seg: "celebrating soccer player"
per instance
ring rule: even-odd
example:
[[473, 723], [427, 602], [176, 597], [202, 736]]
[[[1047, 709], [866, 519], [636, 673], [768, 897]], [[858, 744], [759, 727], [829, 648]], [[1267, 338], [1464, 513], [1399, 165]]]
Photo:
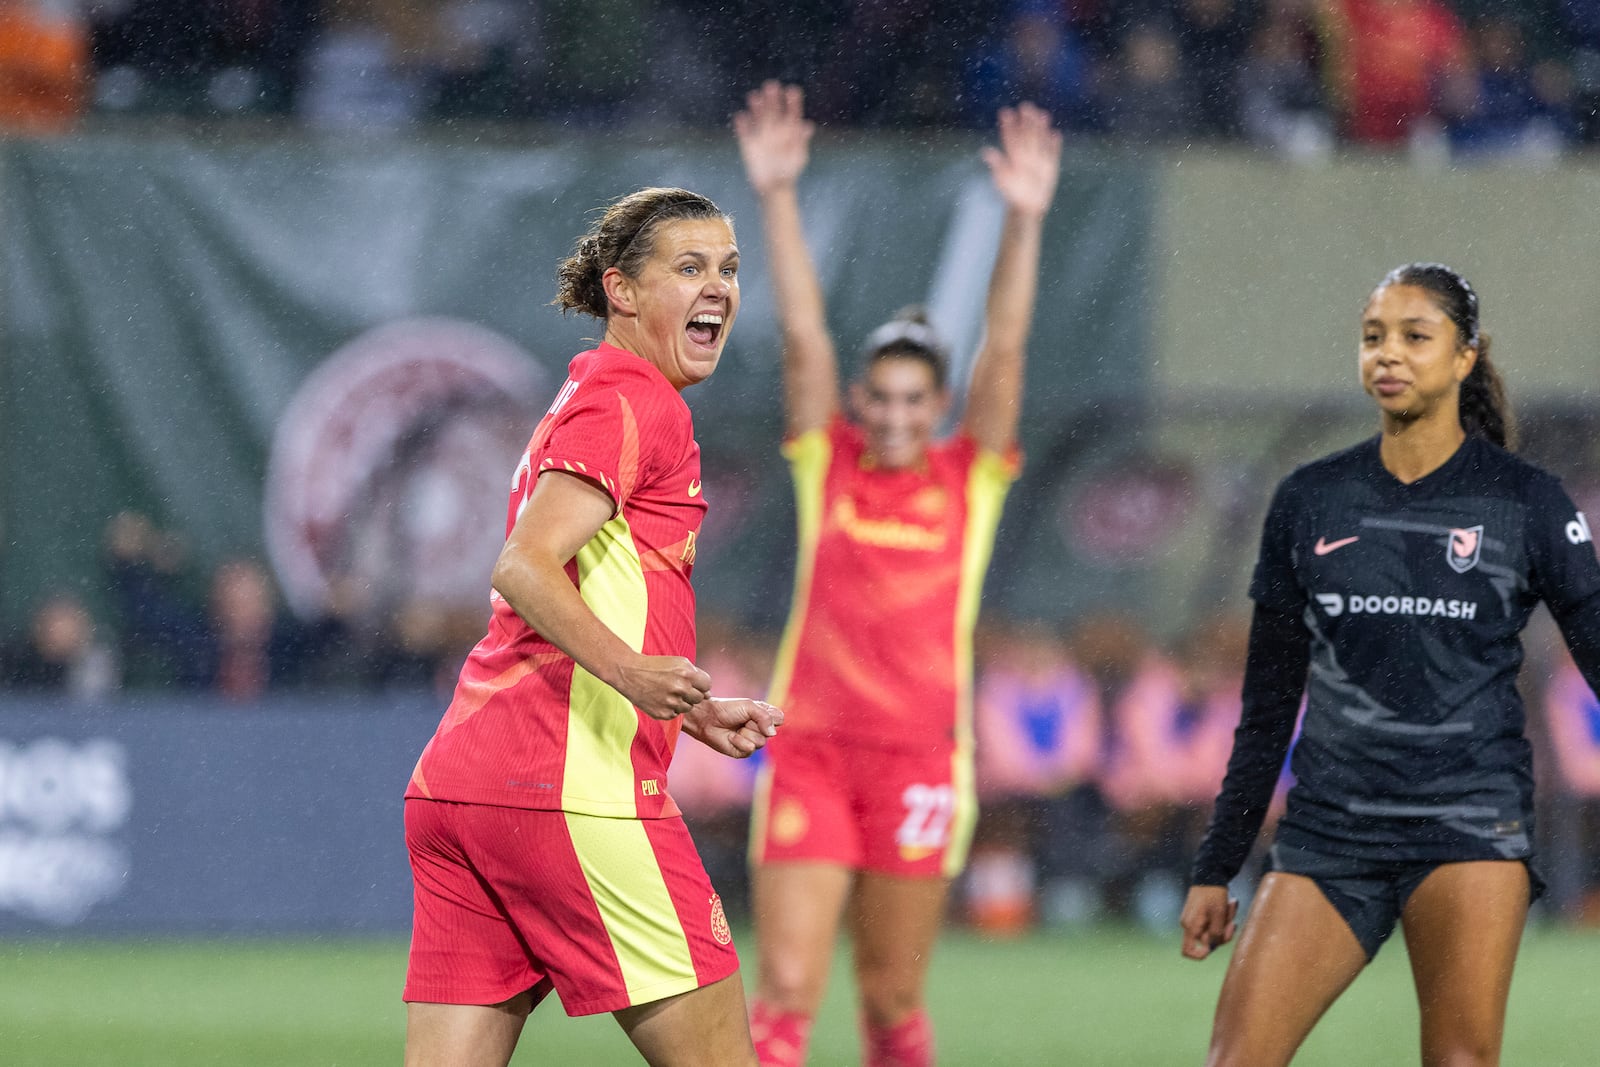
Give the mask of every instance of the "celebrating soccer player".
[[925, 977], [950, 881], [963, 865], [974, 821], [971, 703], [972, 635], [982, 583], [1005, 493], [1019, 470], [1016, 443], [1026, 341], [1033, 316], [1043, 224], [1057, 185], [1062, 141], [1044, 112], [1028, 104], [999, 113], [999, 144], [983, 154], [1006, 214], [988, 291], [985, 328], [959, 430], [947, 441], [933, 437], [949, 402], [945, 347], [921, 315], [903, 315], [872, 333], [864, 346], [860, 379], [850, 388], [850, 418], [841, 414], [837, 364], [816, 272], [804, 241], [797, 186], [808, 160], [812, 124], [804, 118], [801, 89], [770, 82], [750, 95], [734, 123], [748, 179], [760, 198], [782, 330], [787, 455], [798, 495], [799, 555], [791, 617], [781, 646], [771, 695], [789, 714], [759, 786], [751, 843], [759, 976], [751, 1027], [763, 1065], [801, 1064], [847, 903], [868, 1067], [917, 1067], [934, 1062], [932, 1029], [923, 1002]]
[[642, 189], [611, 204], [561, 267], [558, 304], [604, 321], [604, 341], [571, 361], [568, 378], [537, 427], [511, 482], [506, 545], [493, 571], [490, 627], [463, 666], [453, 700], [417, 765], [405, 798], [406, 837], [415, 884], [414, 925], [406, 987], [406, 1064], [505, 1065], [530, 1011], [553, 987], [570, 1015], [612, 1012], [648, 1062], [658, 1065], [755, 1064], [735, 952], [725, 915], [665, 784], [679, 729], [728, 756], [747, 757], [774, 735], [783, 713], [759, 701], [710, 697], [712, 679], [696, 666], [692, 571], [697, 533], [706, 509], [691, 416], [680, 392], [714, 372], [739, 308], [738, 251], [730, 221], [711, 201], [684, 189]]
[[1207, 1064], [1258, 1067], [1287, 1064], [1318, 1018], [1375, 955], [1398, 923], [1404, 931], [1420, 1006], [1423, 1064], [1497, 1064], [1513, 964], [1529, 905], [1541, 887], [1532, 859], [1532, 762], [1516, 680], [1523, 653], [1518, 636], [1539, 600], [1548, 604], [1590, 686], [1600, 686], [1600, 571], [1589, 525], [1554, 477], [1509, 454], [1510, 420], [1473, 290], [1459, 274], [1438, 264], [1413, 264], [1391, 271], [1371, 294], [1362, 316], [1359, 349], [1360, 382], [1378, 406], [1378, 435], [1297, 470], [1280, 484], [1269, 508], [1250, 594], [1255, 602], [1241, 723], [1208, 834], [1199, 849], [1182, 918], [1184, 955], [1200, 960], [1234, 935], [1236, 905], [1226, 893], [1260, 829], [1306, 691], [1304, 726], [1293, 753], [1294, 776], [1265, 876], [1224, 979]]

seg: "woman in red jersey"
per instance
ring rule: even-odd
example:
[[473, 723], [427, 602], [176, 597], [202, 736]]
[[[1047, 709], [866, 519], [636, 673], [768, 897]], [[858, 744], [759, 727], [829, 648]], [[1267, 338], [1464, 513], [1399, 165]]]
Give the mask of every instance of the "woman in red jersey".
[[614, 202], [561, 266], [557, 304], [603, 320], [604, 341], [571, 361], [568, 378], [537, 427], [512, 479], [506, 545], [493, 571], [489, 630], [464, 664], [451, 705], [417, 765], [406, 794], [406, 833], [415, 885], [414, 927], [407, 978], [407, 1064], [506, 1065], [528, 1014], [553, 987], [570, 1015], [611, 1012], [652, 1065], [755, 1064], [728, 923], [665, 784], [678, 729], [730, 757], [748, 757], [775, 732], [783, 713], [757, 700], [712, 698], [710, 677], [695, 665], [694, 597], [690, 582], [697, 533], [706, 508], [691, 417], [680, 391], [713, 373], [739, 307], [738, 254], [730, 221], [710, 200], [683, 189], [645, 189]]
[[752, 94], [734, 122], [748, 178], [760, 198], [784, 341], [785, 449], [796, 485], [800, 544], [792, 615], [779, 651], [771, 698], [787, 702], [788, 723], [759, 786], [751, 841], [760, 978], [751, 1027], [763, 1064], [800, 1064], [847, 905], [868, 1067], [933, 1063], [932, 1033], [923, 1004], [923, 987], [950, 880], [964, 863], [974, 819], [971, 708], [971, 643], [980, 592], [1005, 492], [1019, 469], [1016, 445], [1025, 345], [1034, 307], [1044, 218], [1055, 193], [1062, 141], [1044, 112], [1028, 104], [999, 113], [1000, 146], [983, 152], [1006, 215], [988, 292], [984, 338], [975, 363], [962, 425], [947, 441], [933, 436], [949, 402], [943, 346], [920, 317], [899, 317], [867, 339], [862, 376], [850, 389], [851, 420], [842, 415], [834, 345], [828, 332], [820, 286], [804, 240], [797, 191], [812, 134], [799, 89], [770, 82]]

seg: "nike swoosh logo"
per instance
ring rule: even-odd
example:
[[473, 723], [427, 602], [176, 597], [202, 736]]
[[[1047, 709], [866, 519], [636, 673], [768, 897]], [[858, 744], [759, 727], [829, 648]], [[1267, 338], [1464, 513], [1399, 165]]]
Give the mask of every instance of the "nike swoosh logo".
[[1320, 536], [1313, 549], [1315, 556], [1323, 556], [1355, 542], [1359, 540], [1359, 536], [1353, 536], [1329, 542]]
[[697, 479], [693, 479], [689, 485], [688, 490], [688, 495], [692, 498], [698, 496], [701, 491], [702, 483]]

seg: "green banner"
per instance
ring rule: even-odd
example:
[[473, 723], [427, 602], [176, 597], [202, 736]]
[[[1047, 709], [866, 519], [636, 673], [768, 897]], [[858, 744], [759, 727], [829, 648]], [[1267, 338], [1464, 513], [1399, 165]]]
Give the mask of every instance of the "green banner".
[[[15, 626], [45, 592], [69, 587], [97, 601], [102, 533], [118, 511], [136, 509], [185, 537], [198, 572], [228, 555], [271, 555], [292, 603], [309, 606], [342, 569], [390, 600], [408, 595], [408, 583], [465, 583], [481, 604], [494, 542], [514, 457], [573, 354], [599, 333], [597, 323], [553, 310], [554, 268], [600, 204], [644, 184], [684, 185], [710, 195], [735, 216], [744, 257], [743, 312], [718, 375], [689, 394], [703, 446], [714, 515], [702, 543], [696, 586], [710, 608], [775, 623], [787, 602], [792, 515], [779, 447], [778, 347], [757, 213], [729, 137], [668, 147], [593, 136], [531, 146], [293, 137], [229, 140], [165, 133], [0, 144], [0, 437], [5, 473], [0, 485], [0, 612]], [[872, 328], [904, 304], [925, 303], [961, 353], [975, 345], [999, 214], [973, 140], [822, 138], [802, 190], [811, 243], [845, 360]], [[1050, 223], [1024, 419], [1029, 455], [1048, 455], [1058, 434], [1099, 400], [1140, 396], [1148, 376], [1152, 175], [1136, 161], [1073, 152]]]

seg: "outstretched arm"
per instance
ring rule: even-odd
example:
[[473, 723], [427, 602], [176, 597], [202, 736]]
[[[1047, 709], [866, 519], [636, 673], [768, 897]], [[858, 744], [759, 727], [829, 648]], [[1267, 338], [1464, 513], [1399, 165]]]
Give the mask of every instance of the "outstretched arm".
[[814, 125], [804, 118], [802, 89], [770, 81], [747, 95], [747, 108], [734, 115], [734, 126], [748, 180], [760, 201], [782, 335], [786, 433], [790, 437], [828, 424], [839, 406], [836, 354], [827, 327], [821, 287], [804, 238], [796, 185], [806, 166]]
[[999, 115], [999, 147], [985, 147], [983, 157], [1006, 207], [1001, 238], [990, 282], [985, 313], [985, 332], [972, 373], [963, 420], [965, 430], [986, 450], [1002, 452], [1013, 446], [1019, 421], [1025, 350], [1035, 307], [1044, 218], [1055, 195], [1063, 140], [1044, 110], [1025, 102], [1018, 107], [1002, 109]]

